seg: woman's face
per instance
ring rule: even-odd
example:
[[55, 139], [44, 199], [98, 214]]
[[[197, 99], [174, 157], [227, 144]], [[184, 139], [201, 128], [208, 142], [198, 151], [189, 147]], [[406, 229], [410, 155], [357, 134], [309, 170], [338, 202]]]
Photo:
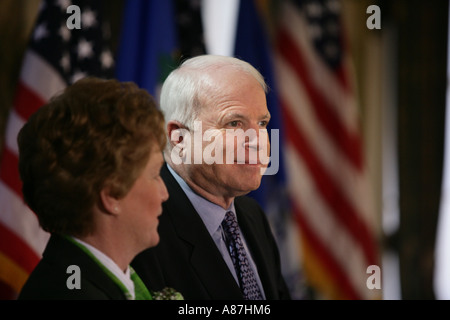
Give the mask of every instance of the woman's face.
[[133, 237], [138, 247], [144, 249], [155, 246], [159, 241], [159, 235], [157, 229], [159, 222], [158, 218], [162, 213], [162, 203], [168, 199], [168, 193], [165, 185], [160, 175], [160, 170], [163, 164], [163, 157], [161, 152], [157, 151], [151, 153], [146, 166], [126, 196], [120, 200], [120, 206], [121, 210], [124, 214], [126, 224], [129, 230], [128, 234]]

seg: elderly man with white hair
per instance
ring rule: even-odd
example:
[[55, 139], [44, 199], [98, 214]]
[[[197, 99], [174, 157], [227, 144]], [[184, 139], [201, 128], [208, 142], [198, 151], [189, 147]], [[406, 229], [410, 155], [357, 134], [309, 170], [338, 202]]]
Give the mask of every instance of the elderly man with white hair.
[[270, 117], [266, 102], [267, 87], [261, 74], [247, 62], [232, 57], [209, 55], [201, 55], [187, 60], [170, 74], [164, 83], [161, 92], [160, 105], [165, 117], [168, 141], [164, 154], [166, 163], [160, 172], [169, 192], [169, 199], [164, 204], [159, 226], [160, 242], [156, 247], [145, 251], [136, 257], [132, 264], [145, 283], [155, 291], [165, 287], [175, 287], [187, 299], [243, 299], [252, 300], [275, 299], [290, 299], [290, 295], [282, 275], [278, 249], [265, 214], [256, 201], [244, 195], [258, 188], [268, 164], [267, 158], [270, 151], [267, 128]]

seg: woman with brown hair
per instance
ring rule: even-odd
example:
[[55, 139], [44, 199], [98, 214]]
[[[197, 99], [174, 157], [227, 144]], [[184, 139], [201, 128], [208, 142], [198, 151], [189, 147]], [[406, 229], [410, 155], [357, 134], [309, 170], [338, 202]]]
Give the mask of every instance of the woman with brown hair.
[[19, 171], [23, 186], [24, 200], [36, 214], [42, 228], [52, 234], [41, 259], [19, 294], [19, 299], [152, 299], [152, 295], [145, 287], [129, 264], [138, 253], [159, 243], [158, 218], [162, 211], [161, 203], [168, 199], [167, 189], [159, 174], [163, 159], [161, 151], [166, 143], [163, 115], [156, 107], [154, 100], [146, 91], [138, 88], [135, 84], [94, 78], [85, 78], [71, 85], [32, 115], [18, 135], [19, 155]]

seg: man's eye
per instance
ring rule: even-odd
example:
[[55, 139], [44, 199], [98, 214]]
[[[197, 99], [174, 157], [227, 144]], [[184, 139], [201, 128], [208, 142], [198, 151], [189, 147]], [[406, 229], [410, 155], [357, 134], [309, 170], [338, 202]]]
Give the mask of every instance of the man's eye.
[[267, 128], [268, 122], [269, 121], [260, 121], [259, 124], [260, 126], [265, 128], [266, 126]]
[[240, 122], [238, 121], [230, 121], [228, 125], [232, 127], [237, 127], [238, 126]]

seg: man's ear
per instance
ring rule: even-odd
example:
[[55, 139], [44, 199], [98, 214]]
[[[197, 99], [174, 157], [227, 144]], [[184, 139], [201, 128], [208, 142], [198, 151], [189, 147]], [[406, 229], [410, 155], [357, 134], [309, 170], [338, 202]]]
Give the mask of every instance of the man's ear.
[[183, 142], [184, 136], [184, 131], [186, 131], [187, 130], [183, 124], [182, 124], [178, 121], [174, 120], [170, 120], [167, 124], [167, 131], [170, 143], [172, 147]]
[[100, 200], [103, 207], [107, 213], [114, 215], [116, 215], [120, 213], [120, 204], [118, 199], [112, 196], [110, 191], [109, 188], [103, 188], [100, 193]]

